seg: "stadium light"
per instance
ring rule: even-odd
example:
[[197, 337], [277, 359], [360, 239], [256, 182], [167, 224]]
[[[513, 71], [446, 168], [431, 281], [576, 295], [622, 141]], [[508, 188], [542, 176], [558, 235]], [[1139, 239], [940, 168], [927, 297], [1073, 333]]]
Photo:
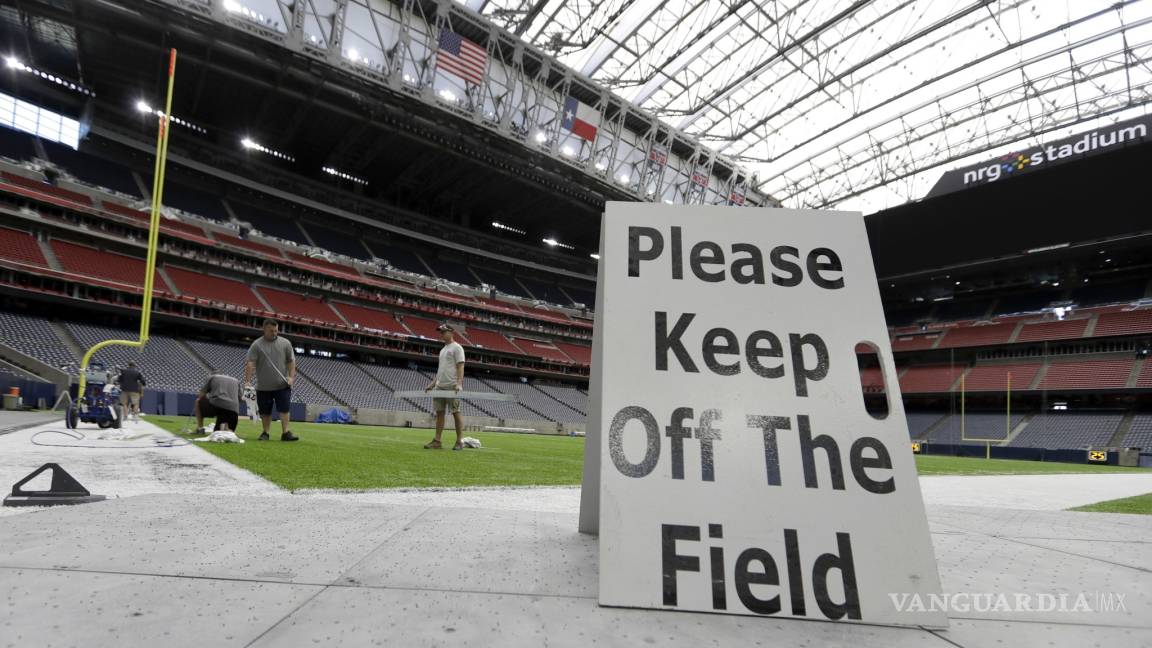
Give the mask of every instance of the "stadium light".
[[236, 13], [240, 13], [244, 8], [235, 0], [224, 0], [223, 5], [224, 9], [229, 12]]
[[569, 146], [565, 146], [561, 149], [563, 154], [570, 157], [575, 155], [575, 150]]
[[441, 97], [450, 102], [456, 103], [457, 99], [456, 95], [447, 89], [443, 89], [438, 93]]
[[258, 145], [254, 141], [246, 137], [241, 140], [241, 145], [246, 149], [253, 149]]
[[599, 260], [600, 260], [600, 255], [596, 253], [592, 253], [589, 255], [592, 259]]
[[607, 169], [607, 164], [601, 161], [602, 162], [597, 162], [595, 165], [596, 170], [601, 171], [603, 171]]
[[546, 134], [542, 131], [538, 131], [535, 135], [535, 140], [539, 143], [544, 143], [547, 139]]
[[277, 158], [291, 162], [297, 161], [294, 157], [279, 151], [274, 150], [264, 146], [253, 140], [249, 137], [244, 137], [240, 143], [243, 148], [247, 150], [255, 150]]
[[525, 235], [526, 233], [524, 230], [516, 228], [503, 224], [499, 222], [493, 221], [492, 226], [493, 228], [510, 232], [521, 235]]
[[150, 113], [154, 111], [149, 104], [142, 100], [138, 100], [135, 105], [137, 110], [143, 113]]
[[357, 49], [353, 48], [349, 48], [347, 51], [347, 57], [355, 61], [359, 61], [359, 53]]
[[5, 58], [6, 66], [10, 69], [22, 69], [23, 65], [21, 61], [16, 57], [14, 56], [9, 56]]
[[326, 166], [321, 168], [325, 173], [356, 183], [363, 185], [367, 185], [368, 181], [364, 179], [344, 172], [329, 166]]
[[553, 238], [545, 238], [541, 240], [546, 244], [551, 247], [560, 247], [566, 249], [572, 250], [575, 248], [573, 246], [562, 243], [558, 241]]
[[618, 176], [618, 181], [623, 184], [627, 184], [629, 183], [631, 179], [629, 175], [625, 174], [620, 174], [622, 175]]

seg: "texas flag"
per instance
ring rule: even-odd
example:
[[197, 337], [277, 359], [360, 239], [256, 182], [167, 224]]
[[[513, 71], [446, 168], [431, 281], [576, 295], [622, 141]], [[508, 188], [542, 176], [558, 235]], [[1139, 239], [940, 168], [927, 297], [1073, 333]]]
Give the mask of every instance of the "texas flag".
[[565, 100], [562, 123], [562, 127], [570, 131], [574, 134], [590, 142], [595, 141], [601, 114], [591, 107], [578, 101], [575, 97], [567, 96]]

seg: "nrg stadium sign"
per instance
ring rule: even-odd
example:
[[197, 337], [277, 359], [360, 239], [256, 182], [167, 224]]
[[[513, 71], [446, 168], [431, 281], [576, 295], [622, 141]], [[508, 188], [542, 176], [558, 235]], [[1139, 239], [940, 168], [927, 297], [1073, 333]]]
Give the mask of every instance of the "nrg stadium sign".
[[1042, 167], [1073, 161], [1112, 150], [1152, 140], [1149, 135], [1152, 130], [1152, 115], [1146, 115], [1066, 138], [967, 167], [949, 171], [943, 174], [927, 195], [928, 198], [994, 182]]

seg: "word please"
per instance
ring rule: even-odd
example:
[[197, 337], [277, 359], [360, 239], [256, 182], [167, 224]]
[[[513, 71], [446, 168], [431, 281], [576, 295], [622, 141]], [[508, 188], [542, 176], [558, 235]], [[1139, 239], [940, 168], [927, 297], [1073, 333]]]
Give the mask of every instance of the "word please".
[[[733, 243], [729, 246], [730, 260], [726, 258], [724, 248], [718, 243], [706, 240], [693, 243], [688, 252], [688, 267], [698, 280], [712, 283], [725, 282], [730, 271], [732, 281], [738, 284], [764, 284], [768, 282], [783, 287], [796, 287], [804, 281], [806, 271], [811, 282], [821, 288], [831, 290], [844, 288], [843, 268], [838, 253], [827, 247], [815, 247], [805, 255], [804, 268], [801, 267], [799, 248], [786, 245], [775, 246], [768, 251], [766, 265], [764, 252], [755, 244], [743, 242]], [[684, 249], [682, 228], [675, 226], [670, 228], [669, 243], [665, 246], [665, 237], [657, 228], [633, 226], [628, 228], [628, 277], [639, 277], [642, 263], [660, 260], [666, 253], [672, 280], [682, 280], [684, 276]]]

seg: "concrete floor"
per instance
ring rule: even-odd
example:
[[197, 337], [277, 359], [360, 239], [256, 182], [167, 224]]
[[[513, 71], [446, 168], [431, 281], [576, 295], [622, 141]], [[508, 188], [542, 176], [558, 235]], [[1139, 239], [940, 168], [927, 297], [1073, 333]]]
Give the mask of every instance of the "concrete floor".
[[[120, 497], [96, 504], [38, 510], [0, 520], [0, 646], [313, 646], [317, 645], [476, 646], [886, 646], [1105, 646], [1109, 648], [1152, 647], [1152, 517], [1025, 509], [1040, 494], [1039, 508], [1056, 508], [1152, 490], [1152, 475], [923, 478], [929, 523], [946, 593], [1116, 593], [1124, 596], [1125, 610], [1081, 612], [952, 612], [950, 629], [941, 631], [775, 619], [601, 608], [596, 604], [597, 540], [576, 533], [577, 488], [288, 494], [196, 448], [122, 450], [38, 447], [28, 443], [32, 430], [0, 436], [0, 485], [10, 484], [45, 461], [57, 460], [94, 491]], [[954, 506], [957, 489], [964, 489], [962, 502], [979, 506]]]

